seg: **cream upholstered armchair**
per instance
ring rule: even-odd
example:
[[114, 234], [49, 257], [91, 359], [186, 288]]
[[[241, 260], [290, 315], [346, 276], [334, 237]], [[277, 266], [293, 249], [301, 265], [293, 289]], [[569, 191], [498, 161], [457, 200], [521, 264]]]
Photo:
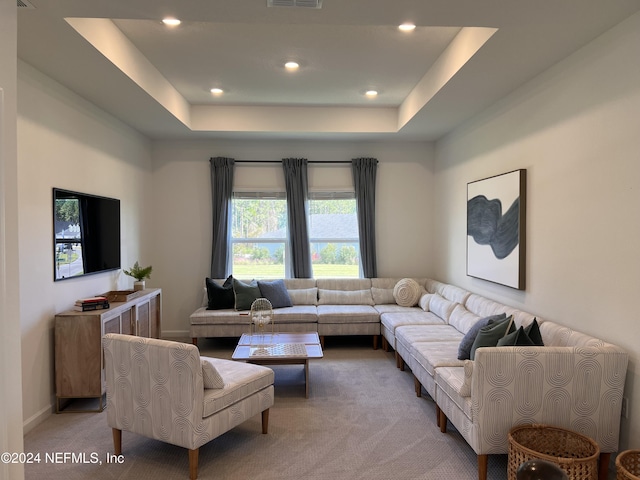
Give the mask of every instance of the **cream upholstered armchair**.
[[267, 434], [269, 409], [274, 403], [274, 375], [271, 369], [256, 365], [200, 356], [198, 348], [191, 344], [108, 333], [103, 339], [107, 394], [107, 421], [113, 432], [115, 454], [121, 454], [122, 430], [131, 432], [189, 449], [189, 478], [197, 479], [199, 447], [257, 414], [262, 412], [262, 433]]

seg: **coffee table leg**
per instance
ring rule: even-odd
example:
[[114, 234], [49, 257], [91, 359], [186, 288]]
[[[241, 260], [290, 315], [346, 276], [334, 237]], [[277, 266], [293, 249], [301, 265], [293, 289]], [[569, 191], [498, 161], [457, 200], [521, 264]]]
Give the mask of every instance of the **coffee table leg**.
[[306, 398], [309, 398], [309, 359], [306, 359], [305, 362], [305, 394]]

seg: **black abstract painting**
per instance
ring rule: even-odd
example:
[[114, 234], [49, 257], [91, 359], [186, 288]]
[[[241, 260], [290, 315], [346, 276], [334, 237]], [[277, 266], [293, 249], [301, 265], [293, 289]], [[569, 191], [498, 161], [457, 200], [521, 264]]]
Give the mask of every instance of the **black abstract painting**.
[[512, 172], [469, 183], [467, 190], [467, 275], [524, 290], [524, 211], [526, 183], [526, 169]]

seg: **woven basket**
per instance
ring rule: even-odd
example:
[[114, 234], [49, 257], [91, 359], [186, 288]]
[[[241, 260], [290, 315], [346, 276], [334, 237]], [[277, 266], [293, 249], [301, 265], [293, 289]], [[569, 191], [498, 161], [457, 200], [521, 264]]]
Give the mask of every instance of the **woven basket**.
[[515, 480], [518, 467], [524, 462], [535, 459], [542, 459], [558, 465], [568, 476], [572, 480], [598, 480], [598, 467], [599, 447], [597, 443], [588, 437], [573, 431], [546, 425], [536, 425], [532, 424], [518, 426], [511, 429], [508, 436], [509, 445], [508, 454], [508, 480]]
[[615, 462], [617, 474], [616, 479], [619, 480], [640, 480], [640, 450], [627, 450], [620, 453], [617, 457]]

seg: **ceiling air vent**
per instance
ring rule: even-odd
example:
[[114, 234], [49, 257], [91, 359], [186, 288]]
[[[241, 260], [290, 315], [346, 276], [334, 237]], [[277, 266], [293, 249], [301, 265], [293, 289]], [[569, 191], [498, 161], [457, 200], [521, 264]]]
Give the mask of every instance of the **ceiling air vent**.
[[320, 9], [322, 6], [322, 0], [267, 0], [267, 7], [300, 7]]
[[18, 8], [35, 9], [35, 8], [32, 4], [25, 0], [17, 0], [17, 6]]

